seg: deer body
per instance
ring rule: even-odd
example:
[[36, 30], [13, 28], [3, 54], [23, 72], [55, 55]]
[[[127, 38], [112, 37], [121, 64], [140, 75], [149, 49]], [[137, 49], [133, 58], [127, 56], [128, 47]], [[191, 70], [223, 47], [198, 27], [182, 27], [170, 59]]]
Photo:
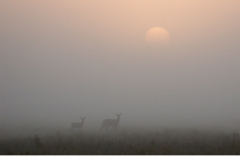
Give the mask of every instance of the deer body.
[[116, 130], [119, 123], [121, 114], [115, 114], [117, 115], [117, 119], [105, 119], [102, 123], [102, 127], [100, 129], [101, 131], [103, 127], [104, 128], [105, 126], [106, 130], [107, 130], [109, 126], [112, 126], [116, 128]]
[[84, 123], [85, 117], [80, 119], [83, 121], [81, 123], [75, 122], [71, 123], [72, 131], [74, 128], [81, 129], [82, 128]]

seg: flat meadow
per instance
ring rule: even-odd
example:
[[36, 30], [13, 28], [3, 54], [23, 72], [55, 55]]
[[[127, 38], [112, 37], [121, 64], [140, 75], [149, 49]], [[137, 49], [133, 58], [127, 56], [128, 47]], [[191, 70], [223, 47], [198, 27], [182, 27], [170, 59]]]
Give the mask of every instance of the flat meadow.
[[1, 136], [0, 143], [0, 155], [240, 155], [240, 138], [238, 133], [198, 129], [187, 129], [165, 128], [166, 129], [153, 130], [129, 129], [101, 131], [67, 130], [62, 130], [49, 133], [33, 134], [13, 136]]

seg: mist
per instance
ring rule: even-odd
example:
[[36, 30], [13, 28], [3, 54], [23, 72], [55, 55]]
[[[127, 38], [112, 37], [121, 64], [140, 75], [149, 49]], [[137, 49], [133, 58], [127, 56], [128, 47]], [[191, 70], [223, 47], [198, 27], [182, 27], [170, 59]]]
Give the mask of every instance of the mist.
[[[86, 117], [84, 125], [82, 129], [88, 131], [99, 130], [103, 120], [108, 118], [117, 119], [116, 113], [122, 113], [119, 125], [123, 127], [136, 127], [153, 130], [163, 127], [190, 128], [214, 128], [226, 130], [239, 130], [240, 114], [240, 77], [239, 73], [240, 63], [240, 43], [239, 19], [240, 13], [236, 8], [240, 5], [239, 1], [195, 1], [198, 6], [193, 5], [192, 1], [186, 1], [186, 4], [179, 4], [182, 8], [171, 7], [170, 2], [166, 1], [140, 1], [138, 7], [129, 8], [129, 3], [137, 2], [118, 1], [114, 4], [109, 1], [100, 2], [72, 1], [48, 1], [34, 2], [26, 0], [18, 1], [12, 1], [1, 0], [0, 35], [0, 68], [0, 96], [1, 100], [0, 125], [2, 131], [18, 133], [23, 129], [40, 128], [50, 128], [56, 131], [60, 129], [71, 129], [71, 122], [81, 122], [80, 117]], [[159, 25], [167, 28], [171, 36], [171, 42], [167, 47], [151, 48], [144, 43], [144, 35], [148, 29]], [[163, 10], [165, 4], [170, 10]], [[194, 9], [185, 8], [187, 4]], [[218, 7], [214, 3], [219, 3]], [[194, 7], [198, 8], [195, 12]]]

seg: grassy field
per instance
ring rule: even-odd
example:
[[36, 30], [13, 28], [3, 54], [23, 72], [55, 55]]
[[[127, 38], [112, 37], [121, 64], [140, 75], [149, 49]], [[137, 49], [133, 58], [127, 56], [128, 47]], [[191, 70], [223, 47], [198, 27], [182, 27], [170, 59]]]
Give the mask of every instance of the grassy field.
[[166, 129], [159, 131], [135, 131], [129, 132], [125, 130], [116, 132], [112, 130], [99, 132], [73, 131], [69, 132], [57, 132], [53, 134], [28, 136], [19, 136], [2, 138], [0, 142], [0, 154], [3, 155], [236, 155], [240, 154], [240, 139], [237, 133], [231, 133], [217, 132], [194, 129]]

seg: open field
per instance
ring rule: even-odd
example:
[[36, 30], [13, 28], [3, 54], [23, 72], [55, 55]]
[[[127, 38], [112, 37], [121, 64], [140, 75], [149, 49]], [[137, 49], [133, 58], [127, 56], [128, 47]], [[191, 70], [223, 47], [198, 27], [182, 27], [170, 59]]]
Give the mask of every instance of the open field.
[[165, 129], [152, 131], [148, 130], [118, 130], [117, 132], [113, 130], [99, 132], [97, 131], [93, 132], [81, 131], [77, 130], [71, 131], [59, 131], [53, 134], [47, 134], [27, 136], [16, 136], [1, 138], [0, 145], [0, 154], [3, 155], [236, 155], [240, 154], [240, 139], [237, 133], [228, 133], [217, 131], [194, 129], [173, 129]]

